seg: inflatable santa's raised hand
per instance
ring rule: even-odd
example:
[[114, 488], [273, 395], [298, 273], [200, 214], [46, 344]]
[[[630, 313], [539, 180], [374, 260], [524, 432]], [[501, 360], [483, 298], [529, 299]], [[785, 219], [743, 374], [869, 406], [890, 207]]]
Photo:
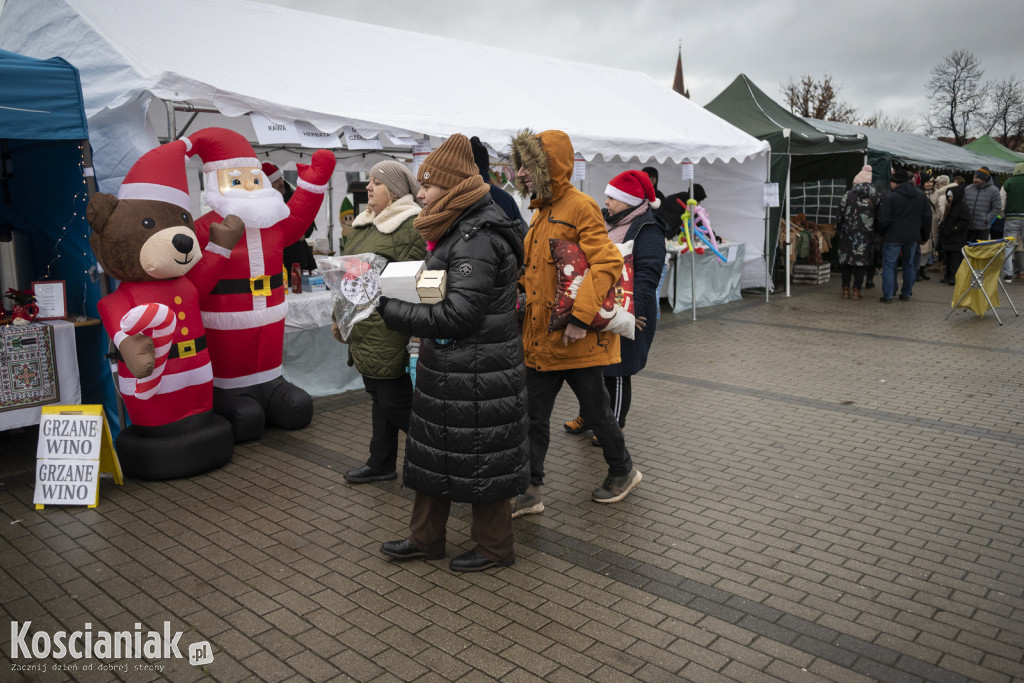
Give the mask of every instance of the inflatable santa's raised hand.
[[245, 222], [245, 234], [231, 252], [231, 258], [212, 291], [201, 298], [202, 317], [207, 333], [214, 378], [214, 410], [232, 423], [236, 443], [260, 438], [267, 423], [289, 429], [303, 428], [312, 420], [312, 399], [305, 391], [283, 380], [282, 371], [286, 281], [283, 275], [283, 249], [302, 237], [320, 209], [336, 161], [331, 151], [315, 151], [310, 165], [300, 167], [298, 187], [288, 203], [273, 189], [248, 141], [236, 132], [220, 128], [207, 128], [188, 137], [192, 152], [202, 159], [206, 183], [205, 198], [212, 210], [196, 221], [196, 231], [202, 246], [210, 239], [209, 226], [228, 214], [235, 214]]

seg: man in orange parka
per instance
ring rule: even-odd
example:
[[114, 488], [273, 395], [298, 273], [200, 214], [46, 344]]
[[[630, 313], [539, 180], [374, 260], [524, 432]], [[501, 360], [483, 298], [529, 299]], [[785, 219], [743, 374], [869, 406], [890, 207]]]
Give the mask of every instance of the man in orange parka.
[[[513, 502], [513, 517], [543, 512], [539, 487], [543, 484], [545, 458], [550, 438], [550, 419], [554, 402], [562, 384], [567, 382], [579, 400], [581, 415], [599, 440], [609, 471], [602, 485], [591, 494], [594, 502], [609, 503], [621, 501], [641, 480], [641, 473], [634, 467], [619, 426], [610, 409], [603, 376], [603, 367], [620, 361], [618, 334], [588, 330], [608, 293], [620, 276], [624, 262], [618, 249], [609, 238], [598, 203], [571, 185], [575, 154], [569, 137], [562, 131], [547, 131], [537, 134], [524, 129], [510, 143], [518, 193], [531, 197], [532, 221], [525, 239], [525, 271], [520, 282], [526, 294], [522, 335], [527, 376], [531, 486]], [[590, 265], [578, 289], [570, 320], [564, 331], [548, 332], [557, 279], [549, 239], [561, 239], [578, 243]]]

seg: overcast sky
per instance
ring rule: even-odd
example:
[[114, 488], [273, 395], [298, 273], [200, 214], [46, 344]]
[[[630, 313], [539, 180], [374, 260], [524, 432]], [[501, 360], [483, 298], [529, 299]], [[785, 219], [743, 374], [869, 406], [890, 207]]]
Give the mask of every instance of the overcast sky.
[[[784, 105], [780, 85], [805, 74], [819, 80], [829, 73], [840, 88], [840, 99], [855, 108], [860, 119], [878, 111], [916, 121], [927, 112], [926, 86], [930, 69], [955, 49], [967, 49], [980, 59], [986, 79], [1001, 80], [1013, 73], [1024, 79], [1024, 0], [930, 0], [862, 0], [853, 3], [830, 0], [727, 0], [720, 2], [681, 0], [516, 0], [508, 3], [485, 0], [385, 0], [354, 2], [347, 0], [262, 0], [285, 7], [567, 59], [644, 72], [670, 88], [681, 40], [685, 83], [694, 102], [702, 106], [724, 89], [739, 73], [745, 73], [770, 96]], [[430, 70], [444, 68], [425, 57], [421, 64], [410, 64], [410, 77], [430, 77]], [[543, 74], [522, 74], [523, 79], [543, 78]]]

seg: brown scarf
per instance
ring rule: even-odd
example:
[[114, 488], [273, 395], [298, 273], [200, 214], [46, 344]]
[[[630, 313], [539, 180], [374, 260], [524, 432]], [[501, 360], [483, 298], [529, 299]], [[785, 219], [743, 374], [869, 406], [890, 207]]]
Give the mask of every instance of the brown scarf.
[[414, 221], [414, 225], [419, 231], [425, 240], [429, 242], [437, 242], [462, 212], [489, 193], [489, 188], [480, 175], [472, 175], [451, 188], [438, 199], [423, 209]]

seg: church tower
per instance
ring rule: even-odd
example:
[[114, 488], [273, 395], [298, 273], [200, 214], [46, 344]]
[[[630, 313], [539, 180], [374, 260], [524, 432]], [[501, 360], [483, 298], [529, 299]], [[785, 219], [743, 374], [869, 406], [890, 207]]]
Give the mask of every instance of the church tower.
[[681, 55], [681, 40], [680, 43], [672, 89], [678, 93], [689, 99], [690, 95], [684, 84], [683, 71]]

